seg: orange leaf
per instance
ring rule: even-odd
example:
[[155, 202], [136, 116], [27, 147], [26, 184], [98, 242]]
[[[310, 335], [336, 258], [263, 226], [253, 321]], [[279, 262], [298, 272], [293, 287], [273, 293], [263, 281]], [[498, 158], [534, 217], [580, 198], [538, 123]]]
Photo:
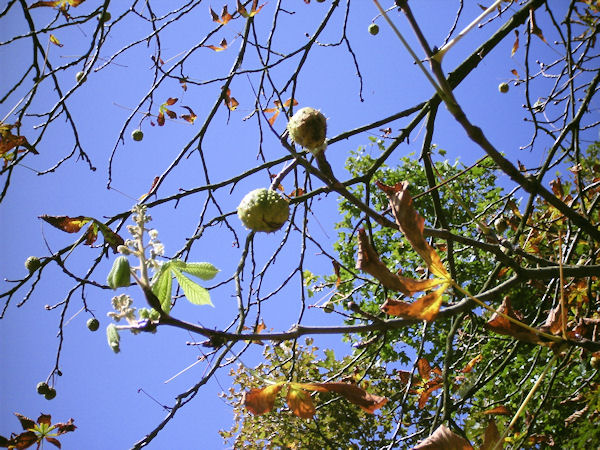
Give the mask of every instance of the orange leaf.
[[310, 394], [301, 388], [298, 388], [296, 383], [291, 383], [288, 389], [287, 398], [287, 402], [290, 409], [296, 416], [306, 419], [311, 419], [314, 415], [316, 410]]
[[261, 389], [259, 388], [254, 388], [249, 391], [244, 393], [243, 402], [246, 408], [255, 415], [261, 415], [270, 412], [273, 408], [275, 399], [282, 387], [282, 383], [278, 383]]
[[251, 11], [250, 13], [249, 13], [239, 0], [237, 0], [237, 10], [240, 14], [242, 16], [245, 18], [253, 17], [255, 15], [261, 10], [264, 5], [264, 4], [257, 8], [258, 0], [253, 0]]
[[412, 449], [415, 450], [471, 450], [474, 448], [465, 439], [451, 431], [451, 430], [444, 425], [440, 425], [433, 434], [428, 437]]
[[227, 47], [227, 43], [226, 39], [224, 39], [220, 42], [219, 46], [209, 45], [205, 46], [217, 52], [225, 50]]
[[442, 263], [438, 254], [426, 241], [423, 234], [424, 226], [424, 219], [417, 213], [412, 203], [412, 198], [407, 190], [409, 182], [405, 181], [392, 186], [387, 186], [377, 181], [377, 186], [386, 194], [395, 219], [401, 231], [405, 236], [413, 248], [425, 261], [431, 272], [436, 276], [443, 279], [449, 279], [449, 275]]
[[380, 259], [371, 245], [364, 229], [362, 228], [358, 230], [358, 253], [356, 265], [356, 269], [361, 270], [375, 277], [382, 285], [388, 289], [401, 292], [405, 295], [410, 296], [417, 292], [428, 290], [441, 284], [444, 281], [436, 279], [417, 280], [392, 273]]
[[75, 233], [79, 231], [86, 224], [93, 220], [91, 217], [77, 216], [78, 217], [58, 216], [53, 216], [43, 215], [38, 217], [55, 227], [59, 229], [68, 233]]
[[239, 102], [234, 98], [236, 97], [231, 97], [227, 103], [226, 101], [226, 103], [228, 107], [231, 111], [235, 111], [235, 109], [239, 106]]
[[[540, 341], [539, 336], [535, 333], [519, 326], [506, 318], [497, 313], [494, 313], [486, 324], [487, 328], [497, 333], [510, 336], [523, 341], [536, 344], [543, 344], [544, 342]], [[522, 319], [521, 315], [517, 311], [513, 310], [509, 298], [505, 297], [498, 311], [512, 318], [520, 321]]]
[[482, 412], [482, 414], [491, 415], [502, 415], [511, 416], [512, 414], [507, 407], [506, 407], [502, 405], [496, 407]]
[[419, 399], [418, 404], [419, 409], [423, 409], [425, 406], [432, 393], [442, 387], [442, 379], [437, 378], [427, 384], [425, 388], [421, 394]]
[[272, 126], [280, 113], [280, 110], [276, 110], [271, 118], [268, 119], [269, 124]]
[[449, 283], [444, 283], [440, 288], [418, 298], [415, 302], [411, 303], [393, 299], [387, 299], [380, 309], [387, 314], [404, 318], [430, 321], [434, 320], [438, 313], [442, 302], [442, 295], [448, 287]]
[[319, 383], [297, 384], [298, 387], [307, 390], [313, 390], [321, 392], [333, 392], [341, 395], [352, 403], [358, 406], [365, 411], [372, 414], [378, 409], [387, 403], [388, 399], [374, 394], [369, 393], [355, 384], [339, 382], [332, 382], [328, 383]]
[[546, 39], [545, 39], [541, 30], [536, 24], [534, 12], [534, 10], [532, 7], [529, 11], [529, 15], [530, 33], [535, 35], [539, 37], [543, 42], [547, 43]]
[[519, 47], [519, 34], [518, 30], [514, 29], [515, 35], [515, 39], [511, 52], [511, 57], [515, 54]]
[[334, 269], [334, 273], [336, 276], [336, 288], [338, 288], [341, 282], [340, 271], [340, 265], [336, 260], [332, 260], [332, 264]]
[[424, 358], [420, 358], [417, 362], [417, 367], [419, 374], [425, 381], [429, 380], [431, 372], [431, 368], [429, 362]]
[[463, 373], [470, 373], [475, 365], [482, 360], [483, 356], [480, 354], [478, 355], [469, 361], [469, 363], [462, 370]]

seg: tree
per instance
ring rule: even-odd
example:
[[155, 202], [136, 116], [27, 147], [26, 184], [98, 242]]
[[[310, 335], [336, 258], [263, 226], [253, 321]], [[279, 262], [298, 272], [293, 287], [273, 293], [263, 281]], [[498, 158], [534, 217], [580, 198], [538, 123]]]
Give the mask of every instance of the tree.
[[[598, 441], [598, 274], [600, 167], [595, 101], [600, 79], [595, 46], [600, 4], [591, 0], [555, 4], [541, 0], [517, 2], [496, 1], [481, 10], [475, 5], [440, 3], [437, 18], [426, 4], [398, 0], [394, 3], [322, 1], [260, 3], [256, 0], [207, 6], [202, 2], [116, 5], [109, 2], [11, 0], [0, 17], [14, 24], [0, 48], [12, 61], [1, 103], [8, 106], [0, 125], [3, 187], [0, 199], [6, 209], [32, 182], [47, 189], [67, 187], [79, 200], [60, 199], [56, 205], [69, 205], [70, 213], [47, 209], [40, 213], [46, 248], [26, 261], [27, 274], [11, 259], [2, 317], [9, 322], [15, 306], [39, 304], [48, 283], [69, 281], [58, 302], [46, 306], [60, 339], [44, 390], [54, 389], [64, 371], [65, 354], [77, 348], [68, 339], [70, 321], [86, 321], [91, 331], [103, 325], [111, 349], [123, 356], [150, 332], [171, 347], [145, 350], [160, 362], [192, 333], [188, 347], [201, 350], [202, 375], [164, 406], [165, 415], [133, 444], [138, 449], [169, 433], [175, 419], [221, 374], [231, 372], [231, 384], [221, 396], [234, 410], [234, 425], [220, 434], [234, 447], [347, 448], [419, 448], [531, 446], [584, 447]], [[196, 436], [177, 434], [179, 446], [192, 445]], [[94, 187], [99, 173], [108, 190], [98, 195]], [[51, 151], [57, 142], [71, 147], [64, 155]], [[15, 59], [25, 49], [31, 57]], [[172, 342], [169, 329], [179, 331]]]

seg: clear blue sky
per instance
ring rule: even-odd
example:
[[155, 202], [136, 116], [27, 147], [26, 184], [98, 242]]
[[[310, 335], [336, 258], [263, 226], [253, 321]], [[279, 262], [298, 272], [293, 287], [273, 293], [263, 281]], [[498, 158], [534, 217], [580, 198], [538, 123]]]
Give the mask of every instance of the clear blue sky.
[[[81, 309], [81, 291], [75, 292], [65, 316], [64, 339], [60, 366], [64, 376], [55, 379], [58, 396], [50, 402], [35, 393], [36, 382], [45, 380], [54, 365], [58, 341], [56, 337], [61, 308], [47, 312], [43, 306], [63, 301], [73, 284], [55, 264], [49, 265], [29, 302], [17, 309], [30, 283], [14, 297], [0, 325], [0, 435], [19, 430], [13, 411], [35, 418], [41, 412], [50, 413], [56, 422], [74, 418], [78, 431], [62, 438], [64, 449], [127, 448], [158, 424], [167, 413], [153, 400], [166, 405], [200, 378], [208, 366], [202, 362], [169, 383], [163, 383], [198, 358], [199, 350], [184, 343], [194, 339], [185, 331], [162, 327], [156, 335], [122, 333], [120, 354], [116, 355], [108, 347], [104, 333], [112, 292], [86, 288], [86, 300], [102, 323], [99, 331], [91, 334], [84, 325], [89, 315], [76, 313]], [[113, 190], [106, 190], [108, 160], [126, 118], [152, 85], [151, 46], [139, 45], [116, 59], [113, 64], [91, 75], [67, 102], [80, 131], [81, 142], [98, 170], [90, 172], [84, 162], [71, 158], [55, 172], [41, 177], [27, 167], [44, 171], [70, 152], [74, 141], [62, 117], [52, 125], [38, 149], [40, 155], [28, 157], [13, 174], [8, 195], [0, 207], [0, 275], [13, 281], [26, 275], [23, 263], [29, 255], [49, 256], [46, 244], [54, 251], [72, 243], [77, 237], [62, 233], [37, 219], [41, 215], [91, 216], [100, 219], [128, 210], [196, 133], [219, 92], [221, 82], [190, 88], [185, 93], [175, 80], [158, 89], [152, 112], [168, 97], [180, 98], [173, 110], [183, 112], [179, 105], [189, 105], [199, 116], [194, 126], [180, 120], [153, 127], [148, 119], [143, 121], [144, 141], [135, 143], [128, 137], [143, 117], [139, 114], [126, 129], [124, 144], [118, 143], [113, 169]], [[377, 13], [371, 1], [353, 1], [346, 31], [362, 72], [364, 103], [359, 100], [359, 81], [346, 46], [315, 48], [302, 71], [296, 96], [300, 106], [318, 107], [328, 118], [328, 137], [361, 126], [430, 98], [433, 90], [380, 17], [380, 35], [370, 36], [366, 29]], [[511, 69], [524, 73], [522, 51], [511, 58], [512, 37], [505, 39], [456, 92], [457, 98], [494, 143], [513, 160], [537, 166], [540, 157], [518, 148], [527, 139], [519, 85], [503, 95], [498, 92], [498, 83], [512, 79]], [[258, 139], [256, 119], [241, 120], [254, 109], [253, 91], [259, 76], [237, 76], [230, 89], [241, 105], [229, 116], [221, 107], [202, 143], [212, 183], [224, 180], [257, 165]], [[150, 448], [167, 449], [223, 448], [217, 430], [229, 428], [232, 419], [231, 408], [216, 395], [229, 385], [228, 369], [223, 369], [154, 441]], [[151, 212], [168, 256], [179, 250], [195, 229], [204, 197], [193, 195], [176, 205], [169, 203]], [[160, 36], [165, 66], [214, 28], [207, 6], [219, 12], [224, 1], [204, 3]], [[274, 48], [285, 54], [306, 41], [305, 33], [312, 34], [330, 4], [295, 0], [285, 7], [295, 14], [282, 14]], [[221, 53], [202, 48], [187, 67], [190, 75], [196, 82], [226, 75], [239, 48], [243, 19], [236, 19], [214, 35], [208, 43], [216, 44], [226, 37], [230, 47]], [[242, 251], [232, 245], [232, 234], [223, 227], [210, 229], [191, 254], [190, 260], [211, 262], [222, 270], [214, 281], [226, 280], [234, 271]], [[178, 303], [173, 315], [219, 329], [227, 325], [236, 312], [232, 285], [211, 292], [215, 308]], [[440, 45], [452, 23], [457, 5], [445, 0], [412, 3], [431, 44]], [[483, 156], [442, 109], [433, 142], [448, 152], [448, 158], [471, 162]], [[0, 86], [4, 90], [22, 75], [32, 49], [26, 38], [0, 47]], [[51, 62], [57, 67], [84, 51], [93, 30], [91, 24], [54, 32], [64, 47], [50, 46]], [[288, 330], [298, 315], [297, 292], [292, 287], [276, 295], [263, 313], [268, 328]], [[113, 29], [94, 69], [125, 44], [148, 34], [150, 25], [131, 14]], [[160, 188], [161, 197], [204, 184], [204, 180], [197, 152], [177, 167]], [[332, 194], [317, 201], [313, 210], [319, 221], [309, 224], [312, 235], [331, 246], [335, 240], [336, 198]], [[444, 69], [451, 70], [504, 22], [502, 18], [468, 36], [444, 60]], [[264, 171], [229, 189], [216, 192], [225, 212], [233, 211], [246, 191], [270, 184]], [[369, 132], [328, 147], [327, 154], [335, 173], [343, 178], [343, 163], [350, 150], [368, 143]], [[0, 21], [0, 43], [26, 30], [18, 5]], [[297, 242], [280, 255], [270, 286], [277, 286], [297, 262]], [[68, 269], [81, 276], [99, 250], [79, 246], [66, 261]], [[268, 2], [255, 18], [258, 34], [268, 35], [277, 1]], [[318, 42], [339, 42], [344, 7], [340, 9]], [[286, 152], [267, 129], [262, 148], [267, 159], [280, 158]], [[342, 318], [309, 309], [304, 324], [339, 324]], [[330, 263], [311, 248], [309, 267], [314, 273], [331, 273]], [[282, 233], [256, 236], [263, 257], [279, 244]], [[36, 100], [34, 110], [44, 112], [58, 100], [55, 92], [46, 88]], [[420, 127], [407, 145], [401, 145], [397, 158], [419, 150], [424, 132]], [[66, 92], [75, 84], [75, 74], [83, 67], [73, 67], [57, 75]], [[466, 2], [458, 30], [481, 12], [476, 3]], [[277, 84], [286, 79], [298, 58], [272, 71]], [[49, 22], [56, 12], [48, 7], [30, 10], [39, 23]], [[0, 116], [4, 116], [27, 91], [23, 88], [0, 106]], [[323, 348], [334, 346], [340, 355], [346, 351], [335, 338], [320, 338], [315, 342]], [[28, 118], [21, 129], [32, 137], [41, 118]], [[104, 261], [92, 277], [103, 283], [112, 261]], [[548, 46], [540, 41], [532, 46], [541, 58], [554, 56]], [[404, 19], [393, 11], [391, 15], [417, 49]], [[72, 13], [90, 12], [100, 3], [88, 0]], [[250, 50], [242, 68], [257, 68], [255, 53]], [[249, 366], [259, 361], [260, 349], [241, 358]], [[109, 6], [114, 20], [125, 11], [118, 1]], [[141, 293], [134, 287], [125, 290], [143, 307]], [[554, 39], [542, 20], [538, 24], [550, 43]], [[279, 133], [285, 128], [283, 115], [274, 124]], [[244, 228], [233, 218], [237, 233], [244, 240]], [[293, 188], [291, 176], [283, 182], [288, 194]], [[5, 292], [12, 284], [2, 280], [0, 291]], [[407, 120], [394, 123], [396, 132]]]

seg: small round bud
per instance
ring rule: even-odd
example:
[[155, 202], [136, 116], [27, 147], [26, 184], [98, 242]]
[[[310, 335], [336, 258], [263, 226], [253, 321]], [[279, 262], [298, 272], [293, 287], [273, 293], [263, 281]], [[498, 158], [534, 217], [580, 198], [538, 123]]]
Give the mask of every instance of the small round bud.
[[140, 129], [135, 129], [131, 134], [133, 140], [138, 142], [141, 141], [142, 141], [144, 135], [142, 130]]
[[498, 87], [499, 92], [502, 93], [506, 93], [509, 91], [509, 87], [508, 83], [500, 83]]
[[118, 246], [117, 247], [117, 252], [123, 255], [127, 255], [131, 254], [131, 250], [126, 246], [124, 245], [120, 245]]
[[332, 313], [334, 310], [334, 305], [330, 300], [323, 305], [323, 311], [326, 313]]
[[51, 400], [55, 398], [57, 393], [56, 394], [56, 390], [53, 388], [48, 388], [48, 390], [44, 395], [44, 396], [47, 400]]
[[48, 390], [50, 389], [47, 383], [45, 382], [41, 382], [37, 384], [36, 389], [38, 393], [38, 394], [43, 395], [50, 391]]
[[41, 265], [40, 259], [34, 256], [31, 256], [26, 259], [25, 264], [26, 269], [31, 273], [36, 271]]
[[88, 329], [93, 332], [97, 331], [99, 328], [100, 323], [99, 322], [96, 318], [89, 318], [86, 324]]
[[85, 81], [86, 79], [85, 73], [82, 71], [78, 72], [77, 71], [76, 77], [76, 81], [79, 83], [81, 83]]
[[369, 25], [368, 30], [371, 35], [377, 35], [379, 32], [379, 27], [377, 24], [373, 23]]

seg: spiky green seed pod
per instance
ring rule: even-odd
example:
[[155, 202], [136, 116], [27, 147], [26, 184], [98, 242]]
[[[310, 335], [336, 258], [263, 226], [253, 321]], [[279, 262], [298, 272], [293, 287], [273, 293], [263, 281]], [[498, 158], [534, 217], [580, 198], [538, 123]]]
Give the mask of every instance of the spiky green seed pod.
[[262, 188], [251, 191], [243, 198], [237, 209], [238, 216], [242, 222], [248, 229], [259, 232], [273, 232], [279, 230], [287, 220], [289, 215], [289, 204], [287, 200], [275, 191]]
[[45, 395], [49, 390], [50, 389], [47, 383], [45, 382], [39, 382], [36, 387], [37, 393], [41, 395]]
[[131, 283], [131, 275], [130, 266], [127, 257], [123, 256], [118, 256], [114, 262], [111, 270], [107, 278], [107, 282], [110, 287], [115, 290], [119, 287], [128, 287]]
[[99, 322], [96, 318], [90, 318], [89, 320], [88, 318], [87, 325], [86, 323], [88, 329], [93, 332], [97, 331], [99, 328], [100, 323]]
[[287, 127], [290, 137], [292, 141], [307, 149], [314, 154], [322, 152], [325, 148], [326, 130], [327, 126], [325, 117], [321, 112], [310, 107], [305, 107], [296, 112], [289, 121]]
[[116, 353], [120, 353], [120, 337], [117, 329], [115, 325], [111, 323], [107, 326], [106, 331], [107, 338], [110, 348]]
[[40, 259], [34, 256], [31, 256], [26, 259], [25, 264], [26, 269], [31, 273], [35, 272], [41, 265]]

